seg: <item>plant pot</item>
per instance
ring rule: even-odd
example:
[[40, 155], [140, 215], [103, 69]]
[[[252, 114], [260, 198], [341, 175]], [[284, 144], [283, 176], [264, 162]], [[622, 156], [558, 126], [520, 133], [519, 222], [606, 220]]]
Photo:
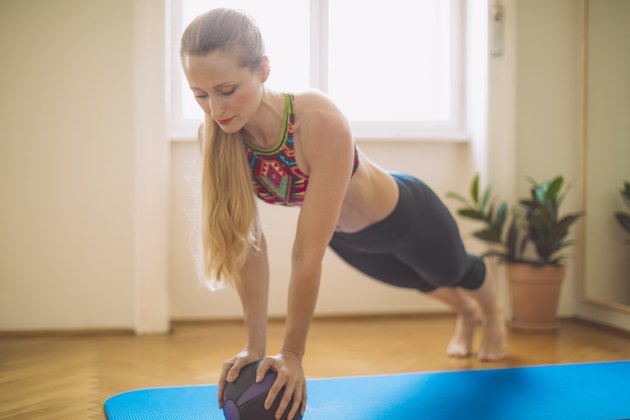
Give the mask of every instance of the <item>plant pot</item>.
[[507, 264], [507, 271], [512, 309], [512, 319], [509, 326], [515, 329], [531, 331], [554, 331], [560, 326], [557, 317], [557, 312], [562, 283], [565, 276], [565, 266], [548, 266], [538, 267], [528, 264], [512, 264]]

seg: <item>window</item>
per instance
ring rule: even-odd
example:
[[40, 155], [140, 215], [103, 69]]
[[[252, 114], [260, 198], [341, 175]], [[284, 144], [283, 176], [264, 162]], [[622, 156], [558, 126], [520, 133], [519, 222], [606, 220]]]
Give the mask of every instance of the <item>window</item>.
[[271, 88], [291, 93], [314, 87], [324, 91], [335, 101], [352, 123], [355, 136], [361, 138], [405, 138], [462, 136], [465, 129], [463, 122], [463, 61], [461, 0], [395, 0], [367, 2], [360, 0], [173, 0], [171, 4], [171, 131], [174, 137], [192, 137], [202, 118], [202, 113], [189, 90], [179, 62], [179, 38], [186, 25], [197, 15], [215, 7], [228, 7], [246, 9], [259, 24], [271, 62], [272, 71], [268, 83]]

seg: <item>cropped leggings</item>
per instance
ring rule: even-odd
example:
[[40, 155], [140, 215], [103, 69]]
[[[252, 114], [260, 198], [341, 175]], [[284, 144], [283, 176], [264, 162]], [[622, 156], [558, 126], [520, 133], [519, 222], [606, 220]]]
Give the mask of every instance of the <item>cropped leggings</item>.
[[451, 214], [434, 192], [420, 180], [401, 173], [391, 173], [399, 187], [399, 200], [394, 210], [386, 218], [355, 233], [335, 232], [329, 246], [345, 261], [370, 277], [395, 286], [416, 289], [426, 293], [441, 287], [459, 287], [472, 290], [479, 288], [484, 282], [486, 267], [481, 257], [466, 253], [456, 224]]

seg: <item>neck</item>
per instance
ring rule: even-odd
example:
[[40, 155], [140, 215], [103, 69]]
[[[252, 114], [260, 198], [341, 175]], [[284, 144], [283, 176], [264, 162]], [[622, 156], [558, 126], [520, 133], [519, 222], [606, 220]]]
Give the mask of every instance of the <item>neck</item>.
[[280, 134], [284, 111], [284, 96], [283, 94], [265, 89], [262, 98], [258, 111], [251, 118], [243, 128], [243, 133], [246, 137], [248, 142], [262, 148], [271, 148], [275, 146]]

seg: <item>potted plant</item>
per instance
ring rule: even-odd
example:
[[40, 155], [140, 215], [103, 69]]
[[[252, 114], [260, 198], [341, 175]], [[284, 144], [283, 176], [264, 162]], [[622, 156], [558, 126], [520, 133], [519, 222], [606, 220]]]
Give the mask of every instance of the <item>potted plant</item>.
[[[507, 266], [507, 270], [513, 318], [510, 324], [514, 328], [539, 331], [554, 330], [558, 327], [557, 310], [562, 282], [565, 275], [564, 257], [558, 254], [560, 250], [573, 244], [567, 238], [571, 225], [583, 215], [579, 213], [559, 216], [559, 208], [569, 189], [563, 189], [564, 178], [559, 175], [549, 182], [539, 183], [531, 179], [530, 198], [520, 199], [518, 205], [513, 208], [511, 222], [507, 222], [507, 206], [503, 203], [495, 210], [496, 206], [492, 204], [490, 188], [486, 188], [481, 200], [479, 194], [479, 178], [476, 174], [471, 184], [470, 201], [454, 193], [449, 193], [448, 197], [458, 199], [466, 206], [458, 210], [458, 215], [483, 222], [484, 228], [474, 233], [474, 236], [491, 244], [493, 248], [483, 256], [495, 256]], [[528, 249], [533, 249], [532, 257], [526, 256]]]
[[483, 228], [473, 232], [473, 236], [487, 243], [490, 247], [490, 251], [482, 255], [484, 257], [492, 255], [500, 257], [502, 262], [514, 262], [518, 261], [516, 249], [516, 242], [517, 234], [515, 222], [515, 218], [510, 222], [507, 235], [503, 234], [505, 224], [508, 219], [508, 207], [506, 203], [502, 202], [497, 205], [496, 200], [492, 198], [491, 188], [487, 187], [481, 195], [479, 189], [479, 176], [477, 173], [473, 178], [470, 187], [470, 200], [456, 193], [452, 192], [447, 193], [447, 197], [455, 199], [465, 206], [456, 211], [462, 217], [478, 221], [483, 223]]
[[[619, 223], [626, 232], [630, 233], [630, 213], [622, 212], [615, 212], [615, 217]], [[624, 189], [620, 191], [622, 197], [629, 210], [630, 208], [630, 182], [624, 180]], [[625, 242], [630, 245], [630, 239]]]

